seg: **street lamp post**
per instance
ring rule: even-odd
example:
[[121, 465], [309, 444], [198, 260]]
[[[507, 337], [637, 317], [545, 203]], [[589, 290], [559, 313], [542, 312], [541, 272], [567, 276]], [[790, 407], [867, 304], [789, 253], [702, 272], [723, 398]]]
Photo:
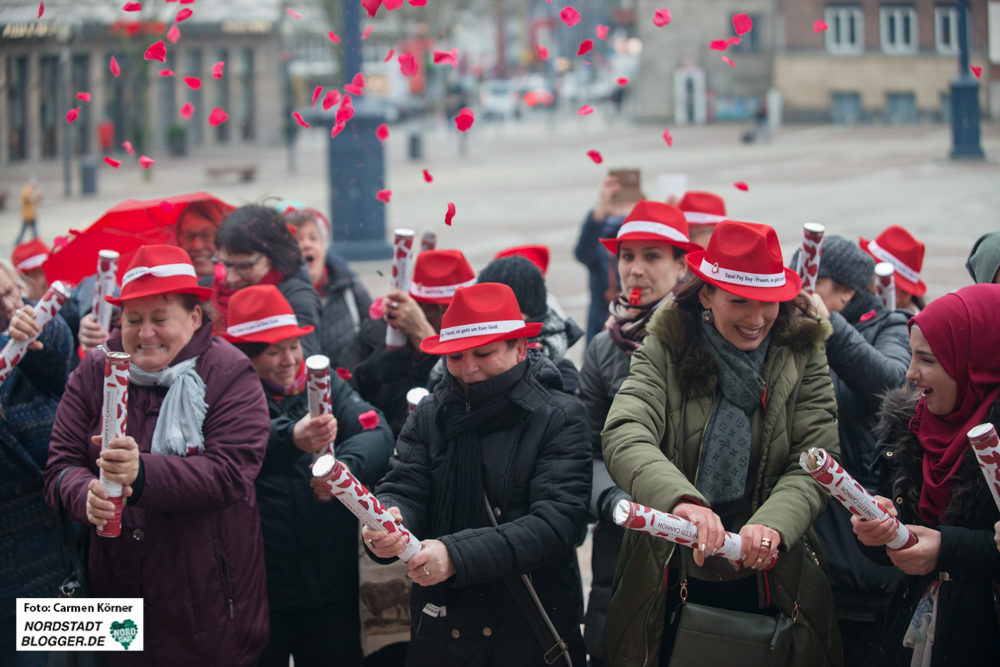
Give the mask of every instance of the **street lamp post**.
[[958, 9], [959, 72], [957, 77], [951, 81], [950, 87], [953, 148], [950, 155], [951, 159], [981, 159], [985, 157], [980, 145], [980, 125], [979, 84], [976, 78], [970, 74], [967, 16], [968, 12], [968, 0], [959, 0]]

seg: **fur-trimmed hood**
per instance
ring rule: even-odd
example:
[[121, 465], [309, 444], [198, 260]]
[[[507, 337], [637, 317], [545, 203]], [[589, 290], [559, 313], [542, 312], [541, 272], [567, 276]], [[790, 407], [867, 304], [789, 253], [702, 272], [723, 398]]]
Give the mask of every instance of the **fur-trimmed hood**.
[[[657, 310], [647, 328], [648, 334], [654, 335], [679, 363], [678, 378], [684, 392], [693, 398], [714, 393], [717, 382], [716, 363], [711, 353], [701, 341], [697, 333], [697, 322], [694, 315], [679, 308], [672, 302]], [[789, 319], [781, 328], [772, 330], [772, 347], [787, 347], [794, 355], [812, 354], [819, 350], [832, 332], [832, 327], [828, 321], [802, 317]]]
[[[891, 390], [886, 394], [876, 432], [881, 442], [877, 466], [886, 465], [888, 458], [892, 465], [892, 471], [877, 470], [883, 478], [890, 475], [894, 502], [903, 506], [909, 516], [919, 522], [919, 502], [923, 478], [922, 464], [924, 451], [916, 435], [910, 431], [909, 424], [915, 413], [920, 396], [920, 391], [910, 386]], [[941, 523], [948, 525], [963, 525], [977, 499], [983, 493], [987, 492], [983, 476], [970, 446], [952, 486], [952, 496], [947, 509], [941, 518]], [[984, 420], [1000, 425], [1000, 398], [994, 404]]]

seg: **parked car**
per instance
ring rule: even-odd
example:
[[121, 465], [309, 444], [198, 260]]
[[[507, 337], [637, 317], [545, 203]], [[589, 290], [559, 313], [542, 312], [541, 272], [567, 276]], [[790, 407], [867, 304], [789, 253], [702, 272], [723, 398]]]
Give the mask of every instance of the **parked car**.
[[512, 81], [498, 79], [484, 82], [480, 92], [480, 113], [487, 119], [505, 119], [510, 117], [519, 118], [520, 114], [519, 95], [516, 87]]

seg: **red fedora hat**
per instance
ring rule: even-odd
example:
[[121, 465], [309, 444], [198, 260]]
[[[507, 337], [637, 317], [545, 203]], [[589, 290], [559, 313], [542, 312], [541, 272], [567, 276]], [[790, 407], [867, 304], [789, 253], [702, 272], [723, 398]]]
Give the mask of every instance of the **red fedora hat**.
[[512, 256], [520, 256], [529, 261], [537, 267], [544, 277], [546, 274], [550, 258], [550, 252], [548, 246], [542, 245], [523, 245], [509, 248], [501, 251], [495, 255], [494, 259], [500, 259]]
[[922, 296], [926, 293], [927, 287], [920, 277], [925, 251], [925, 245], [916, 239], [903, 226], [891, 225], [872, 241], [859, 238], [859, 246], [879, 262], [887, 262], [893, 265], [895, 270], [895, 281], [897, 286], [917, 297]]
[[47, 245], [40, 238], [36, 238], [20, 244], [14, 248], [11, 259], [12, 263], [19, 272], [23, 273], [41, 268], [41, 266], [47, 259], [50, 251]]
[[726, 218], [726, 212], [724, 200], [719, 196], [712, 193], [701, 191], [688, 191], [677, 206], [684, 214], [688, 224], [712, 225], [714, 226]]
[[117, 306], [126, 300], [161, 294], [193, 294], [206, 301], [212, 294], [212, 288], [198, 286], [196, 272], [187, 252], [177, 246], [159, 245], [147, 245], [139, 248], [134, 255], [126, 271], [121, 277], [121, 293], [119, 297], [105, 296], [106, 301]]
[[659, 202], [640, 200], [625, 219], [620, 227], [616, 238], [599, 240], [611, 253], [617, 253], [619, 244], [623, 241], [652, 241], [664, 243], [692, 252], [702, 248], [696, 244], [691, 243], [687, 222], [683, 214], [677, 207]]
[[497, 283], [482, 283], [467, 287], [461, 287], [456, 290], [454, 297], [443, 317], [440, 334], [426, 338], [421, 343], [421, 350], [428, 354], [441, 355], [464, 351], [499, 341], [524, 337], [528, 338], [537, 336], [542, 327], [542, 323], [525, 324], [521, 316], [521, 310], [510, 286]]
[[409, 290], [410, 296], [418, 302], [448, 304], [459, 287], [467, 287], [475, 284], [475, 274], [462, 252], [456, 249], [428, 250], [417, 254]]
[[292, 308], [275, 285], [255, 285], [237, 291], [230, 299], [227, 310], [226, 330], [216, 333], [229, 342], [240, 343], [276, 343], [293, 337], [307, 335], [315, 330], [310, 324], [300, 328]]
[[689, 270], [707, 283], [731, 293], [749, 299], [767, 302], [781, 302], [793, 299], [801, 290], [801, 280], [796, 271], [784, 267], [779, 241], [773, 228], [766, 225], [735, 221], [726, 219], [717, 225], [706, 250], [690, 253], [687, 257]]

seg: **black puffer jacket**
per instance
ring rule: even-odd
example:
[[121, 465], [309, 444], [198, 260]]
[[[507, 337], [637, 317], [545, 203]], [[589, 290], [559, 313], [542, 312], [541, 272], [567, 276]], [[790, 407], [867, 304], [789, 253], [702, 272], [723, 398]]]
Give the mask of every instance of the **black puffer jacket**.
[[[886, 311], [872, 295], [859, 293], [855, 298], [863, 301], [845, 310], [851, 321], [836, 312], [831, 314], [832, 335], [827, 339], [827, 355], [838, 408], [838, 423], [843, 467], [872, 492], [875, 488], [876, 481], [872, 468], [876, 455], [876, 439], [874, 430], [878, 423], [878, 412], [887, 391], [906, 385], [906, 373], [910, 358], [907, 323], [911, 314], [900, 310]], [[874, 564], [861, 553], [854, 538], [849, 513], [840, 503], [829, 503], [826, 512], [818, 518], [815, 527], [829, 564], [831, 584], [839, 610], [875, 614], [884, 607], [900, 576], [898, 570]]]
[[321, 306], [321, 324], [317, 329], [321, 353], [333, 360], [339, 357], [343, 348], [351, 341], [360, 328], [362, 322], [369, 319], [369, 310], [372, 300], [366, 289], [345, 264], [335, 260], [332, 256], [327, 256], [326, 267], [328, 279], [320, 294]]
[[[358, 521], [340, 502], [318, 502], [310, 485], [312, 456], [296, 448], [292, 436], [293, 427], [309, 410], [307, 392], [277, 401], [268, 394], [267, 401], [270, 418], [270, 433], [265, 459], [255, 483], [263, 533], [269, 605], [271, 610], [309, 609], [331, 601], [358, 601]], [[342, 380], [332, 376], [331, 403], [338, 425], [335, 447], [336, 455], [364, 485], [373, 485], [387, 471], [394, 444], [390, 429], [382, 418], [376, 428], [363, 431], [357, 415], [372, 409]]]
[[[433, 593], [436, 599], [446, 599], [447, 615], [435, 618], [421, 611], [430, 589], [411, 588], [412, 633], [408, 659], [409, 666], [436, 665], [544, 665], [543, 653], [551, 647], [540, 645], [502, 580], [528, 573], [548, 614], [563, 639], [570, 643], [574, 664], [585, 665], [579, 626], [582, 616], [582, 597], [574, 547], [585, 525], [591, 486], [591, 459], [587, 413], [578, 400], [561, 392], [561, 375], [548, 360], [532, 350], [527, 361], [494, 378], [471, 386], [465, 394], [450, 374], [415, 409], [402, 432], [388, 473], [375, 492], [382, 504], [399, 507], [405, 524], [419, 539], [439, 538], [445, 545], [458, 573]], [[431, 489], [450, 482], [440, 477], [448, 445], [444, 436], [442, 402], [449, 391], [473, 406], [504, 393], [528, 414], [514, 426], [481, 437], [481, 451], [484, 486], [499, 525], [465, 530], [444, 536], [429, 534]]]
[[[994, 540], [994, 526], [1000, 515], [970, 446], [952, 486], [952, 499], [939, 524], [932, 527], [941, 532], [940, 551], [935, 571], [925, 576], [904, 575], [886, 612], [883, 649], [887, 655], [884, 664], [906, 666], [910, 664], [912, 650], [902, 648], [902, 640], [917, 605], [930, 583], [942, 573], [949, 574], [940, 587], [932, 665], [996, 665], [1000, 651], [1000, 614], [997, 601], [1000, 594], [1000, 553]], [[893, 500], [899, 511], [899, 519], [902, 523], [923, 525], [918, 511], [923, 477], [922, 472], [923, 450], [916, 436], [908, 429], [920, 394], [908, 388], [894, 390], [887, 395], [879, 428], [881, 435], [875, 470], [879, 480], [879, 493]], [[882, 564], [891, 564], [884, 548], [862, 548], [866, 555]], [[1000, 424], [1000, 403], [998, 399], [983, 421]]]

